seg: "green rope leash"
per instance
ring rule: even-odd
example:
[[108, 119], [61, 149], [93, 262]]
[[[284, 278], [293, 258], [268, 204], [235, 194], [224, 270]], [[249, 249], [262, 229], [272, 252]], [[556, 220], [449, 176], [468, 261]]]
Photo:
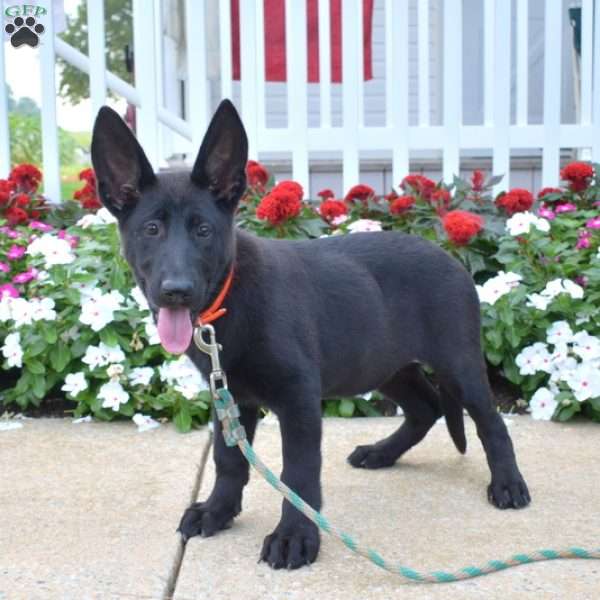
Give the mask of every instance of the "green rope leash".
[[228, 388], [215, 389], [214, 403], [217, 415], [223, 426], [223, 433], [226, 444], [231, 447], [237, 445], [246, 459], [263, 477], [269, 484], [283, 495], [289, 502], [322, 530], [336, 538], [352, 551], [366, 558], [379, 567], [414, 582], [425, 583], [448, 583], [477, 577], [520, 565], [541, 561], [570, 558], [577, 559], [600, 559], [600, 548], [592, 550], [574, 547], [559, 550], [543, 549], [528, 553], [517, 554], [505, 560], [493, 560], [482, 566], [471, 566], [460, 569], [454, 572], [440, 571], [421, 573], [403, 565], [391, 563], [374, 550], [360, 545], [353, 537], [330, 523], [328, 519], [305, 502], [301, 497], [288, 487], [261, 461], [248, 441], [244, 428], [239, 421], [239, 410]]

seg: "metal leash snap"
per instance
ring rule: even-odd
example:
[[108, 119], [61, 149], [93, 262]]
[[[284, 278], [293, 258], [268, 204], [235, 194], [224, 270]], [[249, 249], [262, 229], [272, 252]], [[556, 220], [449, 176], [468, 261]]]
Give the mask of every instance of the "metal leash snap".
[[[194, 342], [199, 350], [210, 356], [211, 364], [211, 372], [209, 378], [209, 383], [211, 392], [215, 397], [217, 389], [227, 389], [227, 379], [225, 373], [221, 367], [219, 353], [222, 349], [221, 345], [217, 343], [216, 338], [215, 330], [213, 326], [209, 324], [204, 324], [197, 327], [194, 332], [193, 337]], [[204, 337], [204, 333], [208, 333], [208, 342]]]

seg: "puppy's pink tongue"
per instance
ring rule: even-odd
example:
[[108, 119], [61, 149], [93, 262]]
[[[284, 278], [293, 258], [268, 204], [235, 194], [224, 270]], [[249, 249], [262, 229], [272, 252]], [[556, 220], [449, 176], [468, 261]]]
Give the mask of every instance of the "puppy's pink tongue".
[[169, 352], [175, 354], [181, 354], [185, 352], [189, 346], [192, 338], [193, 330], [189, 309], [185, 308], [160, 308], [159, 310], [157, 327], [162, 346]]

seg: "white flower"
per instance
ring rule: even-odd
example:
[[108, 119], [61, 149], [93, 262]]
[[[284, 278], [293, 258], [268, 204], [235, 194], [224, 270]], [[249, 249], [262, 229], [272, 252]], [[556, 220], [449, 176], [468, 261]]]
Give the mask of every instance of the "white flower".
[[113, 380], [119, 380], [119, 376], [123, 373], [124, 369], [124, 367], [120, 364], [112, 364], [107, 368], [106, 372], [110, 379]]
[[102, 225], [103, 223], [102, 219], [97, 216], [95, 213], [90, 213], [85, 215], [76, 222], [76, 226], [86, 229], [94, 225]]
[[485, 302], [493, 305], [501, 297], [510, 292], [513, 288], [517, 287], [522, 279], [521, 275], [511, 272], [506, 273], [501, 270], [496, 276], [488, 280], [482, 285], [476, 287], [480, 302]]
[[137, 304], [141, 310], [149, 310], [149, 306], [147, 300], [138, 285], [131, 290], [130, 294]]
[[125, 355], [119, 346], [113, 347], [100, 342], [99, 346], [88, 346], [88, 347], [82, 361], [89, 366], [90, 370], [113, 363], [118, 363], [125, 360]]
[[552, 417], [558, 405], [554, 395], [549, 389], [543, 387], [538, 389], [532, 397], [529, 405], [532, 418], [538, 420], [550, 420]]
[[585, 331], [581, 331], [574, 335], [572, 340], [574, 344], [572, 350], [576, 354], [585, 361], [588, 361], [600, 358], [600, 339], [590, 335]]
[[565, 292], [569, 294], [573, 299], [579, 299], [583, 298], [584, 294], [584, 289], [579, 285], [568, 279], [563, 279], [562, 283]]
[[150, 382], [154, 374], [154, 369], [150, 367], [139, 367], [131, 370], [129, 374], [129, 380], [132, 385], [148, 385]]
[[201, 374], [186, 355], [182, 355], [179, 359], [163, 363], [158, 369], [161, 380], [169, 384], [174, 386], [174, 388], [188, 399], [192, 399], [202, 391], [208, 389], [207, 385]]
[[382, 224], [378, 221], [367, 219], [360, 219], [348, 225], [348, 229], [350, 233], [365, 232], [373, 232], [382, 231]]
[[11, 316], [17, 329], [23, 325], [30, 325], [33, 320], [33, 305], [23, 298], [13, 298], [11, 302]]
[[572, 375], [573, 371], [576, 370], [579, 364], [575, 358], [571, 356], [562, 357], [562, 361], [559, 355], [559, 360], [552, 363], [554, 368], [551, 374], [550, 381], [553, 382], [563, 381], [567, 382]]
[[506, 230], [513, 236], [515, 236], [529, 233], [532, 226], [543, 232], [548, 232], [550, 229], [550, 225], [548, 221], [529, 212], [520, 212], [515, 214], [506, 221]]
[[116, 220], [112, 214], [105, 208], [103, 207], [94, 214], [93, 213], [87, 214], [78, 221], [77, 221], [76, 225], [85, 229], [89, 228], [91, 226], [101, 226], [112, 223], [116, 222]]
[[149, 345], [155, 345], [160, 343], [160, 339], [157, 328], [154, 322], [152, 315], [148, 315], [148, 316], [141, 320], [145, 325], [145, 332], [148, 339]]
[[524, 348], [516, 357], [515, 362], [518, 367], [521, 375], [531, 375], [540, 370], [545, 371], [550, 368], [551, 356], [547, 349], [547, 344], [539, 342]]
[[564, 292], [564, 288], [562, 284], [562, 280], [560, 278], [549, 281], [546, 285], [544, 289], [541, 293], [545, 296], [553, 298], [560, 294], [560, 293]]
[[103, 222], [103, 223], [108, 224], [116, 223], [117, 219], [104, 207], [103, 207], [97, 211], [96, 216], [100, 218]]
[[578, 401], [582, 401], [600, 396], [600, 369], [588, 363], [581, 363], [576, 368], [569, 372], [565, 380], [573, 392]]
[[7, 360], [7, 367], [22, 367], [22, 363], [23, 351], [21, 345], [20, 335], [17, 331], [6, 335], [4, 346], [2, 348], [2, 354]]
[[86, 380], [83, 372], [79, 372], [72, 374], [68, 374], [65, 379], [65, 382], [61, 389], [66, 392], [73, 397], [77, 396], [80, 392], [88, 388], [88, 384]]
[[531, 307], [540, 310], [545, 311], [553, 298], [545, 296], [535, 293], [527, 295], [528, 301], [526, 304], [527, 307]]
[[111, 408], [114, 412], [118, 411], [121, 404], [125, 404], [129, 399], [129, 395], [118, 381], [111, 380], [110, 382], [102, 385], [98, 393], [99, 398], [103, 399], [102, 408]]
[[0, 297], [0, 322], [6, 322], [12, 318], [11, 312], [11, 307], [13, 298], [7, 295]]
[[32, 318], [34, 321], [45, 320], [49, 321], [56, 320], [55, 303], [53, 299], [48, 297], [40, 299], [32, 299], [30, 303], [32, 310]]
[[114, 312], [122, 308], [121, 303], [125, 299], [117, 290], [103, 295], [100, 289], [94, 289], [90, 296], [82, 301], [82, 311], [80, 317], [81, 322], [88, 325], [95, 331], [99, 331], [114, 319]]
[[144, 415], [140, 413], [135, 413], [132, 419], [137, 426], [140, 433], [149, 430], [159, 427], [160, 423], [153, 419], [152, 417]]
[[82, 301], [91, 297], [92, 297], [97, 289], [98, 282], [96, 279], [91, 281], [81, 281], [73, 283], [73, 287], [80, 292], [80, 301]]
[[347, 215], [340, 215], [338, 216], [333, 218], [331, 222], [336, 227], [342, 224], [347, 221], [350, 217]]
[[31, 242], [27, 248], [26, 253], [32, 256], [41, 255], [44, 257], [46, 269], [55, 265], [72, 263], [76, 257], [68, 241], [49, 233], [45, 233]]
[[570, 342], [573, 336], [573, 332], [567, 321], [556, 321], [546, 330], [547, 338], [547, 342], [554, 345], [559, 344], [566, 344]]

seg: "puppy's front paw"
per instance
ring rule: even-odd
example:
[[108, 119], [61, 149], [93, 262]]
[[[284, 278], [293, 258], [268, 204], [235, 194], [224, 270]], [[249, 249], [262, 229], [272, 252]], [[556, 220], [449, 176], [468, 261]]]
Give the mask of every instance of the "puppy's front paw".
[[220, 530], [230, 528], [235, 515], [236, 516], [241, 512], [241, 506], [228, 506], [224, 504], [219, 504], [208, 501], [195, 503], [186, 509], [180, 521], [178, 529], [182, 536], [184, 542], [194, 536], [201, 535], [204, 537], [212, 536]]
[[348, 456], [347, 460], [353, 467], [358, 468], [376, 469], [380, 468], [393, 466], [397, 460], [398, 456], [392, 456], [391, 454], [375, 444], [371, 445], [363, 445], [357, 446], [353, 452]]
[[320, 538], [317, 527], [312, 523], [303, 523], [287, 526], [280, 523], [273, 533], [265, 538], [260, 556], [260, 560], [268, 563], [272, 568], [277, 569], [283, 568], [294, 569], [313, 563], [316, 559], [320, 545]]
[[531, 500], [527, 485], [519, 472], [509, 475], [502, 475], [493, 477], [492, 481], [487, 490], [489, 502], [499, 509], [515, 508], [516, 509], [523, 508], [530, 504]]

